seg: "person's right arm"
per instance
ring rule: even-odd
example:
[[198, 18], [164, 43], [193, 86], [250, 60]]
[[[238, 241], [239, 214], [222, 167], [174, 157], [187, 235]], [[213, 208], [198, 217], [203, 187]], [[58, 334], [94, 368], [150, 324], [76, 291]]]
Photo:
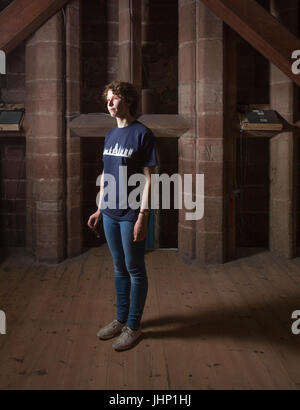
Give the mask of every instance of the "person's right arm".
[[88, 223], [89, 228], [94, 229], [95, 229], [96, 226], [99, 220], [101, 214], [101, 210], [100, 209], [103, 195], [104, 181], [104, 170], [101, 175], [100, 184], [99, 199], [98, 208], [96, 212], [90, 216], [87, 225]]

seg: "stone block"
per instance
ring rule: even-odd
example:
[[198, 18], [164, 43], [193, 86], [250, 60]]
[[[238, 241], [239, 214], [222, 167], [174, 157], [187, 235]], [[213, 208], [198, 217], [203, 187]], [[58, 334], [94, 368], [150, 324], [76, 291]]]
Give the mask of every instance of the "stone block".
[[35, 255], [38, 261], [48, 263], [58, 263], [62, 262], [65, 258], [66, 256], [65, 245], [62, 241], [61, 243], [53, 243], [49, 244], [39, 243], [36, 246], [35, 251]]
[[54, 113], [62, 111], [63, 107], [63, 86], [62, 82], [55, 79], [45, 81], [37, 81], [27, 82], [26, 87], [26, 110], [37, 113], [54, 112]]
[[82, 226], [83, 220], [82, 215], [82, 211], [81, 207], [73, 207], [67, 209], [67, 217], [68, 231], [67, 229], [68, 235], [68, 241], [73, 238], [76, 237], [76, 238], [80, 237], [80, 236], [82, 232]]
[[63, 17], [61, 12], [59, 11], [46, 22], [30, 36], [26, 43], [26, 47], [31, 47], [39, 43], [56, 42], [62, 40], [63, 26]]
[[81, 79], [81, 58], [80, 60], [81, 54], [80, 49], [76, 47], [67, 47], [66, 50], [66, 81], [74, 81], [79, 83]]
[[195, 241], [196, 238], [195, 231], [192, 229], [187, 228], [180, 225], [178, 227], [178, 249], [179, 255], [190, 260], [195, 258], [195, 246], [196, 242]]
[[269, 242], [270, 243], [269, 247], [270, 251], [274, 252], [286, 258], [293, 258], [295, 252], [294, 233], [293, 227], [296, 222], [293, 217], [292, 205], [290, 201], [286, 201], [276, 200], [270, 199], [270, 209]]
[[57, 80], [62, 78], [62, 66], [63, 62], [62, 53], [62, 44], [57, 42], [52, 43], [50, 42], [46, 42], [44, 43], [38, 43], [35, 45], [27, 46], [26, 51], [26, 85], [29, 81], [42, 80]]
[[36, 239], [37, 247], [41, 246], [45, 246], [48, 244], [64, 243], [64, 212], [39, 211], [37, 209], [36, 214]]
[[196, 227], [197, 231], [203, 233], [207, 232], [209, 233], [222, 232], [223, 228], [223, 197], [204, 197], [204, 214], [203, 218], [196, 221]]
[[222, 162], [223, 160], [223, 139], [219, 138], [198, 138], [196, 139], [197, 155], [197, 160], [201, 162]]
[[72, 177], [81, 175], [81, 157], [80, 153], [74, 154], [76, 153], [71, 153], [67, 154], [67, 177], [71, 176]]
[[75, 116], [80, 115], [81, 107], [81, 86], [79, 82], [67, 81], [66, 88], [66, 112], [68, 116], [68, 114], [72, 114]]
[[196, 36], [196, 2], [192, 1], [182, 2], [180, 0], [178, 9], [179, 31], [179, 44], [195, 40]]
[[81, 46], [80, 41], [80, 12], [79, 8], [75, 7], [74, 8], [70, 2], [66, 7], [66, 45], [68, 46], [77, 47], [79, 48]]
[[27, 140], [27, 152], [32, 154], [51, 155], [49, 154], [55, 155], [62, 154], [63, 152], [64, 147], [63, 146], [63, 142], [61, 138], [49, 137], [42, 137], [44, 138], [36, 137], [28, 137]]
[[197, 137], [202, 139], [213, 138], [215, 139], [223, 137], [223, 112], [202, 112], [198, 114], [198, 133]]
[[198, 49], [198, 80], [200, 83], [214, 85], [217, 90], [217, 88], [221, 89], [223, 80], [223, 41], [216, 39], [203, 39], [198, 41], [197, 45]]
[[44, 155], [40, 154], [36, 154], [32, 159], [31, 164], [32, 168], [29, 168], [29, 175], [34, 178], [43, 179], [57, 179], [62, 178], [63, 174], [64, 163], [63, 159], [61, 155], [54, 154]]
[[197, 162], [196, 169], [197, 174], [204, 174], [204, 186], [205, 196], [211, 196], [218, 197], [223, 196], [223, 162]]
[[196, 87], [195, 82], [191, 81], [192, 82], [181, 84], [179, 84], [178, 91], [178, 95], [179, 101], [178, 103], [179, 113], [184, 115], [185, 114], [194, 113], [195, 109], [196, 99]]
[[179, 47], [178, 56], [179, 61], [178, 72], [179, 80], [180, 84], [182, 84], [186, 82], [194, 81], [195, 79], [195, 69], [196, 65], [195, 62], [196, 56], [195, 43], [186, 43], [188, 44], [183, 44]]
[[195, 160], [196, 146], [196, 139], [194, 138], [187, 137], [183, 137], [179, 139], [179, 145], [178, 143], [179, 151], [179, 157], [180, 159], [192, 161]]
[[218, 232], [214, 233], [205, 233], [197, 231], [196, 234], [196, 259], [199, 263], [204, 264], [219, 264], [224, 262], [223, 241], [223, 234]]
[[201, 2], [198, 2], [197, 15], [197, 19], [198, 39], [208, 39], [210, 38], [217, 39], [215, 38], [222, 39], [223, 35], [223, 24], [222, 20], [215, 15], [206, 5]]
[[36, 180], [32, 179], [32, 196], [35, 201], [64, 201], [64, 185], [62, 179], [57, 179], [47, 178], [49, 179]]
[[210, 111], [213, 112], [222, 112], [223, 108], [223, 88], [221, 83], [216, 83], [212, 84], [212, 83], [199, 82], [197, 88], [198, 113]]
[[288, 81], [290, 82], [286, 82], [274, 84], [270, 87], [270, 99], [272, 108], [279, 112], [284, 118], [288, 120], [285, 115], [293, 112], [293, 81]]
[[46, 137], [51, 138], [58, 138], [62, 137], [63, 133], [63, 127], [62, 112], [52, 112], [30, 113], [26, 112], [26, 135], [32, 137], [38, 137], [42, 138]]
[[[81, 179], [79, 176], [75, 176], [67, 179], [67, 183], [68, 201], [67, 206], [68, 208], [73, 207], [79, 207], [81, 206], [82, 186]], [[99, 189], [96, 185], [96, 178], [93, 185], [94, 185], [95, 190], [94, 188], [95, 198], [95, 205], [96, 203], [96, 196], [99, 190]]]
[[270, 141], [270, 194], [272, 199], [277, 200], [281, 200], [292, 201], [293, 191], [293, 183], [294, 185], [293, 176], [293, 139], [291, 133], [285, 133], [278, 136]]

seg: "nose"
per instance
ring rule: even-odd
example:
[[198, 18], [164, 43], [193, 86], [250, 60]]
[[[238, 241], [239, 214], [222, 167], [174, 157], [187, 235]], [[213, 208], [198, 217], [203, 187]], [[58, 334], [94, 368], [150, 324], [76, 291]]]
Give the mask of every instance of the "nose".
[[113, 101], [111, 100], [109, 101], [108, 102], [108, 106], [113, 106]]

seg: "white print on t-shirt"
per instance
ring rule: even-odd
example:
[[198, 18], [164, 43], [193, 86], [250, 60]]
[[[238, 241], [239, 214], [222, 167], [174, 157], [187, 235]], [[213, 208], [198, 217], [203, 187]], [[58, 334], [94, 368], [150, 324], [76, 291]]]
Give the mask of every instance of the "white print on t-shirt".
[[119, 147], [118, 143], [117, 142], [114, 147], [112, 147], [104, 149], [103, 155], [117, 156], [129, 158], [131, 157], [134, 150], [133, 148], [128, 149], [128, 148]]

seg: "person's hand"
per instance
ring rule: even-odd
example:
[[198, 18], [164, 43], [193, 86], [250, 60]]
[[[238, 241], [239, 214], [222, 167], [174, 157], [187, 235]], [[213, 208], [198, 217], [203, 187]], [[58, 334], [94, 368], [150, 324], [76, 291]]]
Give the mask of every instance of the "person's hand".
[[148, 218], [147, 216], [143, 214], [139, 214], [139, 216], [134, 226], [133, 235], [134, 238], [133, 239], [134, 242], [138, 242], [143, 240], [146, 238], [147, 234], [148, 222]]
[[100, 218], [101, 211], [98, 209], [95, 213], [90, 216], [87, 224], [89, 227], [89, 228], [94, 230]]

